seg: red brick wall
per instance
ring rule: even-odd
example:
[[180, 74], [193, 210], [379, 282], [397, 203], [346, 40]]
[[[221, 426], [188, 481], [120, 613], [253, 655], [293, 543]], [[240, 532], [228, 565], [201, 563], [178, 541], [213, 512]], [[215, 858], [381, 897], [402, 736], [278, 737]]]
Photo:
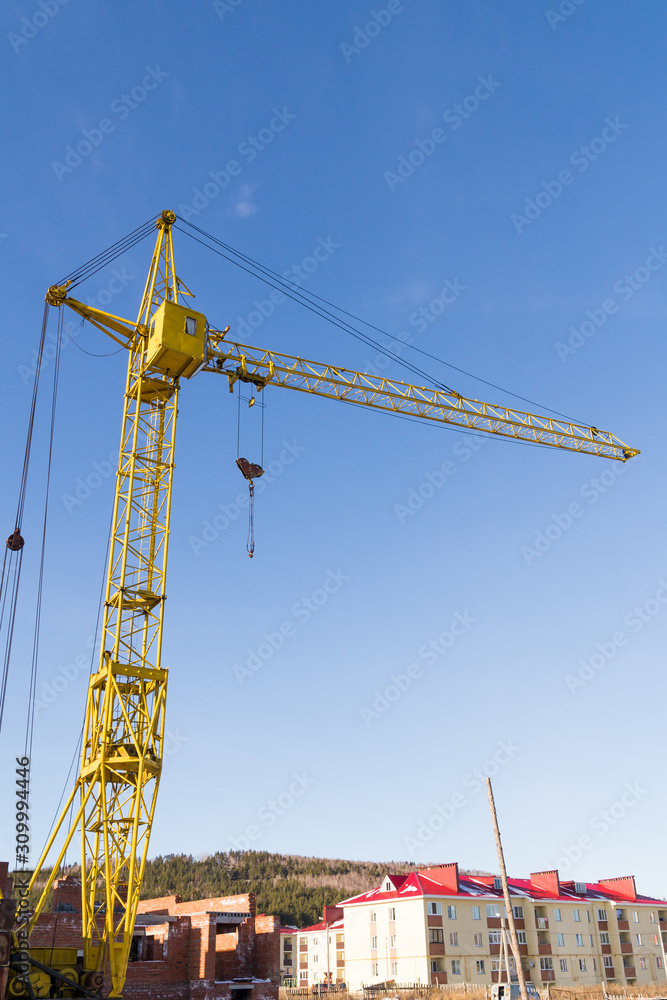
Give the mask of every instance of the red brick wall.
[[60, 905], [71, 907], [74, 912], [81, 912], [82, 906], [82, 900], [81, 896], [82, 890], [81, 881], [78, 877], [70, 876], [54, 880], [54, 888], [52, 906], [52, 912], [58, 912]]
[[257, 978], [270, 979], [272, 983], [279, 983], [280, 979], [280, 917], [260, 915], [255, 921], [254, 973]]
[[159, 898], [143, 900], [138, 903], [138, 913], [152, 913], [173, 915], [176, 905], [181, 903], [181, 897], [177, 895], [172, 895]]

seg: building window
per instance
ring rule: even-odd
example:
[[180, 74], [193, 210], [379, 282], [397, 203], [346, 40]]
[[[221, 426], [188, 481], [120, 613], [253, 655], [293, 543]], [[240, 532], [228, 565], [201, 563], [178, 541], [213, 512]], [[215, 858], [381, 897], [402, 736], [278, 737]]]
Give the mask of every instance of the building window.
[[319, 956], [316, 954], [312, 956], [312, 963], [314, 964], [318, 964], [319, 962]]
[[500, 968], [500, 960], [498, 959], [491, 959], [491, 966], [492, 972], [499, 972]]
[[523, 907], [519, 905], [512, 906], [513, 914], [516, 919], [523, 919], [524, 916]]
[[499, 904], [491, 903], [486, 905], [487, 916], [492, 918], [496, 917], [500, 917], [500, 909]]
[[458, 946], [458, 932], [453, 932], [455, 933], [450, 933], [449, 937], [450, 941], [450, 946]]
[[587, 921], [589, 924], [591, 921], [591, 915], [590, 911], [586, 911]]
[[371, 923], [375, 923], [377, 919], [377, 916], [376, 911], [370, 911], [370, 921]]
[[442, 911], [442, 907], [441, 903], [437, 902], [427, 902], [427, 911], [428, 915], [441, 915]]
[[593, 948], [594, 946], [594, 939], [592, 933], [590, 936], [589, 934], [590, 947]]
[[663, 960], [661, 957], [657, 957], [656, 960], [657, 968], [662, 969], [663, 967]]
[[451, 971], [453, 975], [461, 975], [460, 964], [460, 960], [454, 958], [451, 962]]
[[371, 968], [371, 972], [372, 976], [378, 976], [378, 963], [372, 963]]
[[472, 906], [472, 919], [475, 920], [479, 920], [481, 919], [480, 908], [479, 906]]
[[555, 908], [554, 911], [554, 920], [558, 922], [562, 921], [561, 909], [559, 908]]
[[526, 932], [519, 930], [517, 933], [518, 945], [526, 945]]
[[586, 969], [586, 960], [584, 959], [579, 959], [579, 970], [585, 973]]
[[500, 945], [501, 941], [501, 930], [489, 930], [489, 945]]
[[395, 948], [396, 946], [396, 935], [394, 934], [395, 935], [390, 935], [389, 940], [389, 947], [391, 948]]
[[485, 960], [476, 960], [476, 971], [478, 975], [485, 975]]
[[657, 934], [653, 934], [652, 937], [652, 943], [657, 946], [659, 943]]
[[302, 970], [304, 971], [300, 971], [299, 976], [300, 981], [303, 981], [308, 979], [308, 971], [306, 970]]
[[438, 928], [429, 928], [429, 943], [435, 943], [440, 944], [444, 943], [444, 937], [443, 930]]
[[439, 972], [441, 971], [440, 962], [437, 960], [431, 960], [431, 972]]
[[637, 933], [635, 936], [636, 940], [636, 944], [641, 946], [643, 944], [642, 935], [643, 934]]
[[483, 947], [483, 934], [479, 933], [474, 933], [474, 943], [476, 947]]
[[562, 933], [558, 933], [557, 936], [557, 945], [560, 947], [564, 947], [564, 936]]
[[299, 940], [299, 945], [305, 947], [307, 947], [307, 938], [305, 937], [300, 937]]
[[390, 973], [392, 976], [396, 976], [398, 971], [398, 964], [396, 961], [392, 961], [390, 967]]
[[609, 945], [610, 941], [609, 932], [600, 932], [600, 943], [603, 945]]
[[613, 960], [612, 956], [604, 956], [603, 959], [604, 967], [608, 969], [609, 968], [613, 968]]
[[637, 911], [633, 911], [633, 922], [639, 922], [639, 916]]
[[542, 971], [553, 971], [553, 959], [550, 957], [541, 957], [540, 962], [540, 967]]
[[655, 915], [654, 911], [650, 911], [649, 915], [650, 921], [650, 922], [655, 923]]
[[558, 961], [560, 961], [560, 971], [563, 972], [568, 972], [567, 959], [562, 958]]
[[312, 945], [315, 946], [319, 945], [318, 944], [318, 938], [317, 936], [312, 938]]
[[597, 909], [597, 915], [598, 921], [606, 922], [608, 918], [606, 909]]
[[456, 919], [456, 907], [452, 905], [447, 906], [448, 914], [448, 918], [451, 919]]
[[580, 921], [580, 913], [579, 909], [573, 909], [573, 919], [576, 923]]
[[577, 946], [583, 946], [583, 935], [581, 934], [576, 934], [575, 937]]
[[371, 949], [376, 951], [377, 947], [377, 936], [371, 936]]
[[396, 914], [395, 907], [390, 907], [388, 913], [388, 919], [391, 921], [395, 921], [396, 917]]
[[596, 971], [597, 969], [596, 963], [596, 959], [594, 958], [592, 959], [593, 971]]

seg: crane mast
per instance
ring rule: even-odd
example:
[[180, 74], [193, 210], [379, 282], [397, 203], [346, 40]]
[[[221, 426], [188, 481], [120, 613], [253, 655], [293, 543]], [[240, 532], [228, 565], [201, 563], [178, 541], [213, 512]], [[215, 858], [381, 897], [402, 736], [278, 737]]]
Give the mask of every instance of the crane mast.
[[121, 996], [128, 961], [160, 776], [163, 752], [167, 672], [161, 665], [162, 637], [179, 378], [146, 372], [147, 329], [162, 301], [178, 302], [170, 219], [158, 219], [158, 237], [129, 354], [104, 606], [102, 635], [98, 669], [89, 680], [79, 778], [48, 843], [46, 854], [60, 833], [72, 804], [77, 811], [41, 898], [45, 899], [77, 827], [81, 835], [82, 911], [85, 970], [104, 971], [108, 957], [112, 983], [111, 996]]
[[76, 832], [80, 831], [84, 965], [89, 983], [97, 987], [109, 963], [112, 997], [122, 996], [161, 773], [168, 671], [161, 665], [162, 639], [175, 439], [180, 377], [190, 378], [201, 370], [226, 374], [231, 391], [238, 379], [261, 391], [270, 384], [483, 432], [624, 461], [639, 453], [608, 433], [589, 427], [469, 400], [452, 391], [427, 389], [225, 341], [226, 331], [211, 330], [204, 315], [181, 303], [184, 287], [175, 274], [171, 228], [177, 216], [165, 210], [157, 220], [158, 235], [138, 317], [135, 323], [80, 303], [67, 295], [68, 283], [48, 289], [47, 302], [57, 307], [67, 305], [128, 349], [129, 354], [98, 667], [90, 677], [79, 775], [32, 876], [30, 888], [34, 887], [57, 843], [61, 845], [28, 926], [34, 928]]

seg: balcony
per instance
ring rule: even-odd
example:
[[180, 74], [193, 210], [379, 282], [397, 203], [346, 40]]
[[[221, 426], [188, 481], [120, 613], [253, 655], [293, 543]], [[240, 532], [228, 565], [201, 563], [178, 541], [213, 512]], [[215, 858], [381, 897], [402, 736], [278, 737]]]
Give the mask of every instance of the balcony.
[[608, 929], [608, 921], [604, 921], [600, 920], [599, 922], [598, 920], [598, 929], [601, 931], [607, 931]]
[[636, 979], [636, 971], [634, 966], [626, 966], [623, 970], [626, 979]]
[[547, 917], [536, 916], [535, 921], [536, 919], [536, 925], [537, 929], [542, 930], [547, 930], [549, 926], [549, 922]]
[[617, 923], [619, 931], [629, 931], [629, 921], [622, 919], [618, 919]]
[[538, 955], [551, 955], [552, 953], [551, 944], [538, 944]]
[[429, 945], [429, 956], [441, 956], [445, 955], [445, 947], [444, 943], [432, 942]]
[[632, 944], [628, 942], [620, 942], [620, 950], [622, 954], [632, 954], [633, 948]]
[[555, 970], [541, 970], [541, 978], [543, 982], [555, 982]]
[[489, 946], [490, 956], [496, 956], [500, 955], [500, 944], [490, 944]]
[[604, 971], [607, 979], [611, 979], [615, 978], [615, 975], [613, 966], [609, 967], [605, 967]]
[[600, 947], [601, 949], [601, 953], [604, 955], [609, 955], [613, 952], [612, 951], [611, 945], [602, 944]]
[[501, 917], [487, 917], [487, 928], [492, 929], [501, 929]]
[[427, 927], [442, 927], [443, 923], [442, 916], [429, 915], [427, 918]]
[[431, 974], [431, 985], [447, 984], [447, 972], [436, 972]]

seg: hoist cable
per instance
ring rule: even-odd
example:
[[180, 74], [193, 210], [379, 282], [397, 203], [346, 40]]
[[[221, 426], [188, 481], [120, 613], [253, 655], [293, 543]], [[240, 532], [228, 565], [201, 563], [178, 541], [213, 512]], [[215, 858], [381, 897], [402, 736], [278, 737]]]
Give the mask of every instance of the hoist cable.
[[58, 284], [62, 285], [69, 281], [70, 287], [74, 287], [138, 244], [155, 230], [155, 218], [153, 218], [101, 252], [63, 278]]
[[[258, 262], [208, 233], [178, 215], [179, 220], [236, 256], [282, 283], [286, 282], [296, 288], [304, 298], [309, 297], [325, 304], [354, 320], [414, 351], [468, 377], [531, 405], [547, 411], [570, 421], [589, 424], [585, 421], [581, 421], [514, 392], [506, 388], [474, 374], [407, 342], [372, 323], [352, 313], [309, 290], [305, 289], [266, 266]], [[401, 362], [400, 357], [392, 352], [389, 356], [394, 360]]]
[[43, 514], [41, 547], [38, 579], [29, 693], [24, 756], [31, 758], [34, 730], [35, 705], [41, 624], [43, 586], [49, 503], [55, 425], [63, 328], [63, 312], [59, 310], [58, 323], [55, 350], [53, 384], [51, 405], [49, 439]]
[[179, 228], [174, 227], [179, 231], [263, 282], [275, 288], [300, 305], [336, 326], [356, 339], [375, 349], [408, 370], [429, 382], [437, 389], [451, 393], [452, 389], [406, 360], [401, 358], [367, 335], [356, 329], [352, 325], [330, 313], [321, 306], [308, 300], [305, 295], [292, 289], [280, 279], [273, 279], [258, 274], [214, 247], [209, 246], [193, 234]]
[[[2, 575], [0, 582], [0, 626], [4, 625], [6, 629], [2, 669], [0, 676], [0, 732], [3, 724], [6, 696], [10, 667], [23, 555], [23, 540], [17, 550], [6, 547]], [[30, 405], [26, 438], [14, 526], [14, 533], [19, 539], [24, 511], [30, 462], [39, 385], [49, 314], [49, 304], [45, 303], [38, 347], [34, 380]]]

